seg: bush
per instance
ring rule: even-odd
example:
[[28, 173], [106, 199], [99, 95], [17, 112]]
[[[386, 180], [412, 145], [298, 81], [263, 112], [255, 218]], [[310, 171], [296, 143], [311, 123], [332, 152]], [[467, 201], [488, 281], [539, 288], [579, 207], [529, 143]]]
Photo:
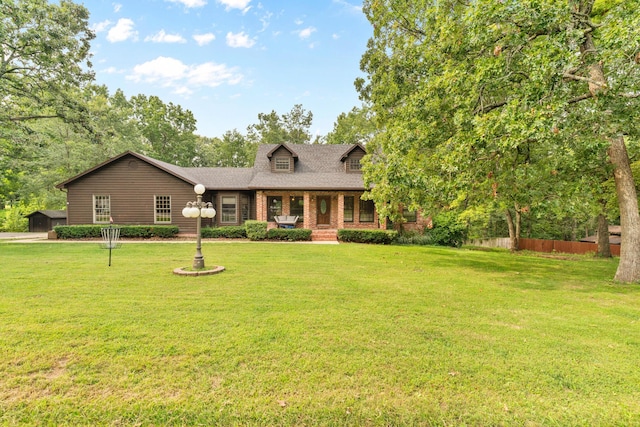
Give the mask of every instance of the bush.
[[241, 238], [247, 238], [247, 232], [245, 226], [226, 226], [224, 227], [217, 227], [213, 228], [209, 227], [204, 228], [200, 231], [203, 238], [226, 238], [230, 239]]
[[267, 239], [273, 240], [296, 241], [311, 241], [311, 236], [312, 230], [308, 229], [298, 228], [287, 229], [283, 228], [273, 228], [268, 231], [267, 235]]
[[371, 230], [349, 229], [338, 229], [338, 240], [345, 242], [365, 243], [382, 244], [391, 244], [397, 237], [398, 232], [390, 230]]
[[431, 240], [430, 244], [443, 246], [460, 247], [466, 241], [467, 235], [467, 227], [459, 221], [456, 213], [452, 212], [446, 212], [436, 216], [433, 221], [433, 228], [425, 230], [425, 235]]
[[413, 232], [408, 233], [403, 233], [399, 235], [395, 242], [395, 243], [403, 245], [434, 245], [432, 237], [428, 234], [421, 234]]
[[249, 239], [254, 241], [266, 239], [267, 235], [267, 229], [268, 223], [265, 221], [247, 220], [245, 224], [246, 235]]
[[[126, 225], [120, 227], [120, 237], [129, 238], [150, 238], [154, 237], [163, 238], [168, 238], [175, 237], [180, 229], [176, 226], [158, 226]], [[54, 229], [59, 239], [72, 239], [97, 238], [101, 238], [101, 229], [109, 226], [105, 225], [87, 225], [57, 226]]]

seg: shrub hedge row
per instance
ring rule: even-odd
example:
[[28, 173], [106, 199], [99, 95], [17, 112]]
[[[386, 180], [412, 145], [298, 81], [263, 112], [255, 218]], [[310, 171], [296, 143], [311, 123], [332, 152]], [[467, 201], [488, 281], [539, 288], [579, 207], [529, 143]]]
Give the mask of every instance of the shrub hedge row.
[[[179, 230], [178, 226], [142, 225], [126, 225], [120, 226], [120, 237], [129, 238], [169, 238], [174, 237], [178, 234]], [[107, 228], [103, 225], [61, 225], [53, 228], [57, 235], [59, 239], [64, 239], [101, 238], [101, 228]]]
[[[206, 227], [201, 230], [203, 238], [248, 238], [255, 241], [264, 240], [299, 241], [310, 241], [312, 230], [299, 228], [287, 229], [275, 228], [267, 231], [267, 221], [246, 221], [244, 226], [234, 226], [210, 228]], [[388, 230], [373, 230], [339, 229], [338, 234], [338, 240], [345, 242], [384, 244], [391, 244], [397, 237], [397, 232]], [[169, 238], [176, 237], [179, 231], [178, 226], [163, 226], [125, 225], [120, 227], [120, 237], [127, 238]], [[62, 225], [54, 227], [59, 239], [66, 239], [100, 238], [103, 225]]]
[[268, 231], [267, 235], [267, 239], [271, 240], [294, 241], [311, 241], [311, 236], [312, 230], [308, 229], [298, 228], [287, 229], [281, 228], [273, 228]]
[[392, 230], [371, 230], [349, 229], [338, 229], [338, 240], [345, 242], [363, 243], [382, 244], [392, 244], [397, 237], [398, 233]]
[[229, 239], [240, 238], [247, 238], [247, 234], [245, 226], [226, 226], [224, 227], [210, 227], [202, 228], [201, 233], [202, 238], [225, 238]]

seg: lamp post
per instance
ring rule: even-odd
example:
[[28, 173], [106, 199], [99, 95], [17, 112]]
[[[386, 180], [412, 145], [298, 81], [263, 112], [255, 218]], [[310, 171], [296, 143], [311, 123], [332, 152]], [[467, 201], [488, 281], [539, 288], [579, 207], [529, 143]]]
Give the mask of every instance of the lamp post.
[[196, 225], [197, 241], [196, 252], [193, 263], [193, 269], [196, 270], [204, 269], [204, 258], [201, 251], [201, 218], [215, 218], [216, 212], [211, 202], [202, 202], [202, 196], [205, 191], [205, 187], [201, 184], [194, 185], [194, 191], [197, 196], [197, 200], [194, 202], [187, 202], [186, 206], [182, 211], [183, 216], [189, 218], [196, 218]]

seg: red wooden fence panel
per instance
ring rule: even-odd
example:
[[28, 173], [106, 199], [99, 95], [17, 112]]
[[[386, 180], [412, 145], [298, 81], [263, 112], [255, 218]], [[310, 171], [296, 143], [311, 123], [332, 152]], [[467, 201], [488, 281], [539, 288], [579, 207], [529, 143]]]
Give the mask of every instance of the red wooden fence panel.
[[[537, 239], [520, 239], [519, 245], [519, 249], [524, 250], [529, 250], [539, 252], [556, 252], [577, 254], [594, 253], [597, 251], [597, 245], [593, 243], [570, 241], [549, 240]], [[620, 245], [610, 245], [612, 255], [616, 256], [620, 256]]]

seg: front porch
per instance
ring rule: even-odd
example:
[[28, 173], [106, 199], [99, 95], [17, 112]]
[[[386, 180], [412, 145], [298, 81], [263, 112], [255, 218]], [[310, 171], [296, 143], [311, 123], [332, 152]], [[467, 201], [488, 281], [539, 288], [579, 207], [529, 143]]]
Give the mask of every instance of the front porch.
[[363, 192], [338, 191], [334, 192], [324, 191], [256, 191], [256, 219], [260, 221], [267, 221], [270, 229], [278, 226], [275, 220], [275, 216], [286, 215], [300, 217], [295, 227], [315, 230], [334, 230], [348, 228], [377, 229], [381, 228], [377, 213], [373, 202], [360, 199]]

